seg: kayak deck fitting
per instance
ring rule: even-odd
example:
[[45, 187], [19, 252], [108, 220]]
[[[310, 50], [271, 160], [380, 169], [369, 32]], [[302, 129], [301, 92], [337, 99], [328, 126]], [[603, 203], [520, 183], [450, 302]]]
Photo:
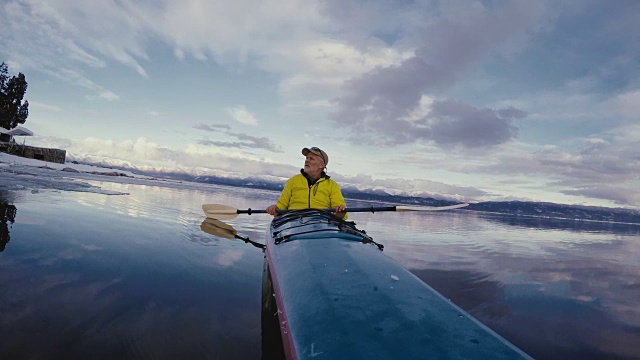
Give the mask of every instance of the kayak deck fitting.
[[528, 359], [530, 357], [448, 300], [383, 253], [382, 247], [363, 231], [357, 229], [354, 223], [346, 222], [326, 212], [310, 209], [283, 214], [275, 217], [267, 233], [265, 271], [269, 271], [273, 287], [285, 355], [289, 359]]

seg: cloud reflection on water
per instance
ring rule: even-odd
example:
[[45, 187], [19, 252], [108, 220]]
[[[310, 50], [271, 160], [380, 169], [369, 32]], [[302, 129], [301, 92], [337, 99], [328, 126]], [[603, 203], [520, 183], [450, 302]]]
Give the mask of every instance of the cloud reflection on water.
[[[393, 238], [388, 230], [377, 228], [388, 236], [385, 252], [396, 259], [424, 281], [483, 322], [537, 358], [547, 359], [620, 357], [633, 358], [639, 355], [637, 345], [640, 341], [640, 308], [636, 305], [640, 295], [640, 272], [637, 255], [640, 251], [637, 225], [591, 223], [537, 219], [523, 219], [507, 216], [500, 217], [460, 213], [451, 219], [439, 214], [428, 214], [423, 221], [409, 221], [393, 227], [403, 229], [404, 233]], [[429, 231], [432, 225], [438, 232]], [[521, 324], [515, 329], [512, 324]]]
[[[278, 197], [275, 193], [217, 186], [210, 191], [101, 183], [104, 188], [131, 194], [117, 197], [83, 193], [23, 193], [15, 206], [20, 209], [7, 250], [0, 254], [0, 336], [15, 354], [59, 354], [108, 354], [117, 357], [149, 357], [180, 352], [197, 357], [213, 357], [232, 354], [238, 358], [259, 358], [260, 281], [264, 256], [261, 251], [238, 240], [214, 238], [201, 230], [203, 203], [227, 204], [239, 208], [264, 208]], [[586, 224], [586, 228], [573, 223], [491, 216], [465, 211], [438, 213], [355, 213], [350, 217], [386, 248], [384, 252], [493, 329], [538, 358], [639, 357], [640, 317], [635, 299], [640, 298], [639, 234], [633, 229]], [[245, 215], [229, 222], [240, 234], [262, 243], [270, 215]], [[32, 343], [42, 344], [41, 348], [28, 349]]]
[[[45, 192], [27, 195], [18, 206], [24, 215], [43, 220], [37, 223], [17, 223], [9, 249], [0, 255], [0, 336], [3, 340], [0, 351], [7, 358], [94, 358], [98, 357], [113, 358], [222, 358], [224, 354], [247, 360], [259, 356], [260, 291], [249, 284], [260, 284], [262, 254], [249, 252], [244, 249], [245, 244], [221, 243], [217, 248], [205, 247], [183, 239], [201, 232], [196, 225], [202, 218], [202, 212], [171, 201], [180, 194], [133, 187], [133, 199], [126, 197], [108, 197], [98, 194]], [[135, 217], [125, 208], [139, 206], [141, 197], [149, 202], [147, 212], [134, 211]], [[205, 194], [188, 196], [199, 206]], [[259, 263], [254, 269], [246, 264]]]

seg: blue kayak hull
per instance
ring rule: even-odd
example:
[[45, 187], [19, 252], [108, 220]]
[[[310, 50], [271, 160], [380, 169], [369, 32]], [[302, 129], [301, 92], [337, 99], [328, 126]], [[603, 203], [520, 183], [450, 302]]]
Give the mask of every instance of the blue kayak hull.
[[284, 351], [287, 359], [528, 359], [527, 355], [459, 308], [383, 253], [366, 234], [360, 234], [352, 227], [314, 210], [276, 217], [267, 233], [266, 256], [272, 281]]

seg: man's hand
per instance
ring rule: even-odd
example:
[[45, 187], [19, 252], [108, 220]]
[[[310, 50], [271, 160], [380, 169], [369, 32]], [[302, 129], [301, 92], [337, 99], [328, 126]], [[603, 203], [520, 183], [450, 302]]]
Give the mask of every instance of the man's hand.
[[278, 209], [276, 205], [274, 204], [275, 205], [270, 205], [270, 206], [266, 208], [266, 212], [271, 215], [274, 216], [277, 214], [277, 209]]
[[340, 218], [344, 218], [344, 217], [346, 214], [346, 205], [339, 205], [335, 207], [335, 210], [334, 215]]

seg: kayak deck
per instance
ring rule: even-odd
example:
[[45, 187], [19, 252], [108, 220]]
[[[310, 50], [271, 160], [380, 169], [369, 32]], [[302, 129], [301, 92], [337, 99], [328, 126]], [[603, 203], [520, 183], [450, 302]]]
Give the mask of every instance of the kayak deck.
[[273, 284], [285, 353], [289, 359], [485, 359], [522, 359], [528, 356], [445, 298], [397, 263], [382, 253], [369, 236], [357, 230], [354, 226], [322, 212], [311, 210], [275, 217], [267, 236], [267, 261]]

